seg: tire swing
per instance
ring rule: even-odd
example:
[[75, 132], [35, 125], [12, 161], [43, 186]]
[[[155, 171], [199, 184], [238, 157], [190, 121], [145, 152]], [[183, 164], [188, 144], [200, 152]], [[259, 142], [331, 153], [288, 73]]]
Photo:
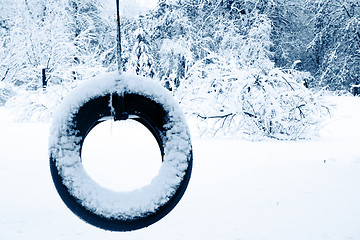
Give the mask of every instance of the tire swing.
[[[192, 166], [192, 148], [189, 131], [184, 117], [179, 107], [167, 90], [150, 80], [137, 76], [125, 74], [110, 73], [86, 82], [79, 86], [63, 102], [53, 121], [50, 134], [49, 152], [50, 158], [50, 168], [53, 180], [59, 195], [70, 210], [80, 218], [90, 224], [103, 229], [113, 231], [130, 231], [146, 227], [158, 221], [170, 212], [180, 200], [186, 189], [190, 178]], [[112, 118], [116, 121], [132, 119], [141, 123], [153, 134], [160, 148], [162, 157], [162, 164], [158, 174], [149, 185], [129, 192], [114, 192], [99, 185], [86, 173], [82, 164], [81, 155], [82, 144], [88, 133], [99, 123]]]

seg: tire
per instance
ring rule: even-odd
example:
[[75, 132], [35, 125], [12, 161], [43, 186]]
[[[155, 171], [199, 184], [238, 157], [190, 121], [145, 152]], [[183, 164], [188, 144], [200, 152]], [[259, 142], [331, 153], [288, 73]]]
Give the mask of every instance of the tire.
[[[146, 227], [160, 220], [174, 208], [182, 197], [189, 183], [192, 167], [192, 149], [189, 131], [181, 111], [168, 92], [149, 80], [143, 78], [126, 75], [109, 74], [93, 80], [77, 89], [65, 102], [54, 119], [51, 130], [49, 149], [51, 174], [56, 188], [63, 201], [72, 212], [91, 225], [110, 231], [130, 231]], [[110, 118], [119, 120], [133, 119], [141, 123], [153, 134], [160, 148], [162, 157], [162, 165], [158, 176], [154, 178], [151, 184], [139, 190], [135, 190], [129, 193], [116, 193], [101, 187], [88, 176], [83, 168], [81, 161], [81, 150], [84, 140], [89, 132], [100, 122]]]

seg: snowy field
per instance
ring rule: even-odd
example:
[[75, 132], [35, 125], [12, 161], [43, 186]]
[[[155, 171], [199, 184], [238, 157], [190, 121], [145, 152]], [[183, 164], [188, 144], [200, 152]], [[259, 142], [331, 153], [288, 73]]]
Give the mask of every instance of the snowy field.
[[[56, 192], [50, 175], [47, 152], [49, 124], [39, 123], [12, 123], [6, 111], [0, 107], [0, 240], [96, 240], [132, 240], [138, 239], [175, 240], [179, 239], [196, 240], [313, 240], [329, 239], [333, 240], [360, 239], [360, 98], [346, 97], [329, 97], [337, 106], [331, 119], [325, 124], [319, 136], [310, 141], [286, 142], [272, 140], [252, 142], [242, 140], [193, 138], [194, 158], [194, 168], [189, 187], [180, 203], [169, 215], [146, 229], [125, 233], [108, 232], [93, 227], [80, 220], [67, 209]], [[104, 131], [100, 128], [89, 137], [84, 158], [88, 160], [88, 170], [91, 175], [105, 186], [119, 190], [128, 190], [146, 183], [155, 174], [158, 167], [159, 154], [153, 139], [136, 126], [131, 124], [124, 129], [127, 139], [117, 139], [124, 142], [115, 146], [111, 140], [119, 138], [116, 126], [104, 126]], [[132, 162], [114, 164], [109, 158], [119, 156], [128, 161], [132, 155]], [[104, 157], [101, 163], [92, 161], [98, 159], [99, 152]], [[120, 174], [123, 178], [117, 180], [126, 184], [113, 184]], [[142, 162], [145, 157], [156, 161]]]

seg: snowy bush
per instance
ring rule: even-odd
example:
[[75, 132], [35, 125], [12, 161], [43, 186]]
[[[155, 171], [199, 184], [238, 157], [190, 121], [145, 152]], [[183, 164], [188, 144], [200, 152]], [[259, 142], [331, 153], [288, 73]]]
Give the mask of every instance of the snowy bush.
[[[261, 136], [279, 139], [298, 139], [310, 137], [328, 111], [328, 107], [314, 94], [307, 89], [304, 85], [305, 80], [311, 76], [293, 69], [285, 70], [274, 67], [274, 63], [271, 59], [272, 55], [271, 51], [272, 43], [270, 38], [271, 34], [271, 22], [264, 14], [255, 14], [253, 22], [244, 36], [232, 39], [228, 37], [219, 45], [224, 49], [213, 51], [207, 49], [207, 56], [197, 61], [191, 66], [183, 83], [177, 90], [176, 95], [182, 103], [187, 115], [196, 116], [201, 134], [231, 136], [245, 134], [254, 138]], [[233, 46], [237, 46], [235, 55]]]
[[0, 82], [0, 106], [2, 106], [12, 97], [14, 93], [13, 89], [9, 86], [2, 82]]
[[50, 121], [57, 107], [62, 101], [63, 98], [67, 95], [70, 90], [76, 86], [75, 82], [66, 86], [56, 85], [51, 85], [44, 89], [41, 88], [37, 90], [32, 91], [22, 88], [17, 91], [15, 95], [6, 102], [5, 106], [11, 110], [12, 116], [15, 121], [35, 121], [46, 122]]
[[228, 62], [218, 56], [211, 56], [193, 66], [187, 78], [187, 84], [180, 87], [178, 97], [188, 115], [196, 116], [200, 134], [230, 136], [248, 135], [254, 138], [261, 136], [285, 140], [291, 140], [311, 137], [320, 123], [328, 113], [329, 108], [318, 96], [307, 89], [302, 84], [297, 82], [294, 76], [277, 68], [266, 71], [255, 68], [245, 68], [238, 70], [234, 62]]

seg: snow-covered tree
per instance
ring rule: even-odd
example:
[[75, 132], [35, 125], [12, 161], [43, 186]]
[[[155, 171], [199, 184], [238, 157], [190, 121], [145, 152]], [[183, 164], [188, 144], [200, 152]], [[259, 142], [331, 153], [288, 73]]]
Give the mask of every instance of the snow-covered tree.
[[0, 3], [0, 107], [13, 95], [13, 91], [12, 87], [9, 83], [9, 78], [14, 72], [12, 68], [12, 64], [10, 64], [11, 60], [9, 57], [9, 53], [11, 50], [8, 46], [10, 39], [10, 35], [12, 28], [14, 24], [14, 16], [16, 12], [16, 2], [10, 1], [1, 0]]
[[185, 77], [188, 66], [191, 64], [193, 58], [191, 50], [193, 46], [193, 38], [192, 25], [186, 13], [186, 9], [182, 7], [183, 5], [182, 1], [161, 1], [157, 7], [148, 18], [151, 24], [149, 33], [151, 42], [154, 62], [154, 68], [159, 79], [169, 90], [175, 91], [178, 88]]
[[[95, 20], [86, 22], [89, 24], [75, 28], [74, 14], [71, 10], [71, 1], [38, 1], [19, 1], [11, 30], [6, 44], [7, 50], [3, 58], [4, 69], [8, 69], [5, 80], [15, 86], [16, 92], [14, 99], [9, 100], [8, 105], [16, 108], [16, 112], [26, 118], [29, 112], [43, 111], [48, 109], [36, 106], [44, 106], [48, 103], [53, 102], [59, 103], [64, 95], [80, 80], [84, 78], [89, 78], [106, 71], [103, 62], [104, 53], [108, 47], [106, 41], [106, 34], [100, 35], [95, 34], [99, 27], [105, 29], [108, 25], [105, 21]], [[92, 19], [88, 16], [102, 15], [91, 8], [80, 7], [82, 2], [77, 0], [79, 15], [84, 12], [86, 19]], [[48, 86], [47, 92], [42, 91], [44, 78]], [[48, 95], [49, 99], [45, 99], [44, 95]], [[51, 88], [58, 89], [52, 92]], [[84, 6], [92, 6], [85, 3]], [[49, 93], [56, 93], [54, 96]], [[61, 92], [57, 86], [61, 87]]]
[[130, 62], [131, 66], [131, 67], [135, 72], [137, 75], [141, 75], [141, 76], [153, 78], [155, 74], [154, 65], [154, 61], [152, 55], [150, 44], [148, 40], [148, 36], [147, 32], [143, 29], [139, 28], [135, 30], [134, 34], [135, 44], [134, 44]]
[[272, 45], [271, 36], [270, 38], [272, 26], [270, 21], [266, 15], [259, 14], [251, 26], [248, 33], [244, 40], [244, 42], [240, 49], [241, 49], [240, 57], [242, 66], [247, 66], [267, 71], [275, 66], [270, 59], [273, 54], [269, 51]]
[[24, 1], [17, 5], [18, 12], [14, 17], [14, 22], [10, 32], [8, 41], [6, 46], [8, 50], [3, 62], [9, 70], [7, 80], [18, 86], [23, 86], [29, 89], [36, 89], [42, 87], [42, 69], [47, 69], [49, 80], [57, 82], [61, 82], [65, 73], [58, 70], [58, 63], [63, 63], [66, 70], [66, 63], [68, 58], [67, 54], [71, 54], [72, 49], [68, 39], [68, 35], [62, 23], [63, 22], [60, 5], [55, 2], [49, 1], [45, 3], [44, 2]]
[[316, 13], [312, 21], [314, 28], [315, 37], [309, 46], [309, 50], [315, 55], [319, 72], [318, 73], [322, 86], [325, 86], [332, 90], [345, 90], [350, 91], [351, 85], [359, 83], [360, 49], [360, 5], [358, 1], [354, 0], [346, 0], [341, 2], [334, 0], [324, 1], [326, 0], [315, 0], [310, 2], [309, 7]]

